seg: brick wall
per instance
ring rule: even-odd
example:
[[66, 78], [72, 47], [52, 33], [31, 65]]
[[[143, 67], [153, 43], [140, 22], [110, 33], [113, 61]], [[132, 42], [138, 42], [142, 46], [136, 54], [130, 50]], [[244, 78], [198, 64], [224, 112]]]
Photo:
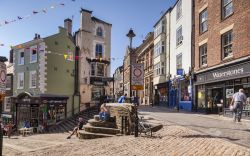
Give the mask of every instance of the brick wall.
[[[226, 19], [222, 20], [221, 17], [221, 0], [195, 0], [195, 71], [201, 70], [200, 66], [199, 43], [207, 39], [207, 67], [211, 67], [222, 63], [231, 61], [240, 58], [247, 56], [250, 54], [250, 13], [250, 0], [233, 0], [233, 5], [234, 13]], [[221, 42], [221, 36], [220, 31], [233, 25], [233, 48], [232, 46], [233, 53], [233, 57], [230, 59], [222, 61]], [[208, 12], [208, 31], [200, 35], [199, 28], [199, 11], [203, 8], [207, 8]]]

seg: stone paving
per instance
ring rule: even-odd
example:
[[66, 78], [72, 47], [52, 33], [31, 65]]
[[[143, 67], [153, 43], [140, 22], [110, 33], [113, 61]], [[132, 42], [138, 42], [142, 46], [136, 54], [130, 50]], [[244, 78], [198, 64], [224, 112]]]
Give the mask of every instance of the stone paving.
[[123, 156], [127, 155], [132, 156], [177, 156], [181, 155], [194, 156], [192, 155], [203, 156], [226, 155], [233, 156], [250, 156], [250, 149], [246, 147], [237, 145], [219, 138], [191, 130], [191, 129], [183, 126], [179, 126], [173, 123], [160, 120], [154, 120], [154, 122], [158, 122], [164, 125], [163, 129], [156, 133], [152, 138], [143, 136], [136, 138], [132, 136], [124, 136], [90, 140], [80, 140], [75, 137], [69, 140], [65, 139], [68, 134], [64, 133], [54, 134], [44, 134], [28, 136], [24, 137], [20, 136], [14, 137], [12, 139], [4, 138], [4, 147], [3, 152], [5, 156], [44, 156], [42, 155], [51, 156], [102, 156]]
[[250, 148], [250, 121], [248, 120], [243, 120], [242, 123], [236, 123], [230, 118], [217, 115], [206, 115], [193, 113], [183, 112], [178, 112], [162, 107], [152, 107], [154, 108], [147, 106], [149, 107], [140, 107], [140, 112], [145, 115], [150, 115], [160, 120], [169, 122], [173, 124], [182, 126], [187, 127], [205, 134], [220, 138], [225, 139], [234, 143], [242, 145]]

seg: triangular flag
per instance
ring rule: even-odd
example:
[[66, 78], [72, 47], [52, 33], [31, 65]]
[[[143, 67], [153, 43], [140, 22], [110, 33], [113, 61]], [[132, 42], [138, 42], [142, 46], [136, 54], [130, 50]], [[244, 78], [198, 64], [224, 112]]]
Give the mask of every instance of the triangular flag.
[[66, 5], [64, 3], [60, 3], [61, 7], [62, 6]]
[[45, 9], [41, 10], [45, 13], [47, 13], [47, 9]]
[[64, 58], [67, 59], [68, 54], [67, 56], [65, 53]]
[[52, 9], [53, 9], [56, 7], [54, 6], [49, 7]]
[[5, 24], [8, 24], [10, 22], [6, 21], [5, 20]]
[[37, 11], [33, 11], [33, 14], [37, 14], [38, 12]]
[[0, 46], [4, 46], [4, 44], [0, 44]]
[[79, 56], [75, 56], [75, 60], [79, 60]]
[[18, 18], [19, 20], [24, 19], [22, 17], [18, 16]]

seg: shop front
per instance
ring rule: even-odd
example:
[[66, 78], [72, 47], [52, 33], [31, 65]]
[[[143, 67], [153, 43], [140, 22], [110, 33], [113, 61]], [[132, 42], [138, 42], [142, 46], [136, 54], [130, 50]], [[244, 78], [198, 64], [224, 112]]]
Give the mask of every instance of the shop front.
[[172, 80], [169, 84], [169, 102], [170, 100], [169, 107], [171, 108], [180, 109], [188, 111], [192, 111], [192, 81], [190, 78], [190, 76], [181, 76]]
[[195, 95], [196, 99], [195, 106], [196, 111], [208, 113], [220, 113], [224, 110], [229, 108], [232, 98], [233, 94], [239, 91], [239, 89], [244, 89], [247, 97], [247, 103], [248, 105], [244, 108], [246, 109], [250, 108], [250, 61], [244, 62], [218, 68], [205, 72], [196, 74], [195, 91]]
[[26, 93], [22, 93], [15, 97], [12, 97], [11, 101], [15, 107], [16, 112], [14, 112], [15, 116], [15, 124], [20, 128], [24, 127], [24, 121], [28, 121], [30, 125], [31, 128], [32, 126], [35, 130], [40, 126], [41, 126], [45, 128], [48, 126], [54, 125], [59, 122], [66, 118], [67, 109], [66, 111], [67, 105], [67, 101], [68, 97], [64, 96], [52, 95], [47, 95], [43, 94], [35, 96], [33, 96], [29, 93], [25, 92]]
[[168, 104], [168, 82], [164, 83], [158, 84], [154, 86], [155, 88], [154, 103], [155, 105], [166, 106], [167, 108]]

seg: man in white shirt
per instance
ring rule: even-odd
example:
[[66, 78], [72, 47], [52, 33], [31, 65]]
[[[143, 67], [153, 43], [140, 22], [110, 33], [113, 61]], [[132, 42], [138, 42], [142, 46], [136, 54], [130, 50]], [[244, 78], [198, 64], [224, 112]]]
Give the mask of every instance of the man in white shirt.
[[233, 96], [231, 104], [232, 105], [234, 109], [233, 108], [234, 114], [234, 120], [235, 122], [237, 118], [239, 123], [241, 121], [241, 117], [243, 108], [243, 105], [246, 104], [246, 100], [247, 100], [245, 93], [244, 95], [244, 90], [242, 89], [240, 89], [239, 92], [235, 93]]

